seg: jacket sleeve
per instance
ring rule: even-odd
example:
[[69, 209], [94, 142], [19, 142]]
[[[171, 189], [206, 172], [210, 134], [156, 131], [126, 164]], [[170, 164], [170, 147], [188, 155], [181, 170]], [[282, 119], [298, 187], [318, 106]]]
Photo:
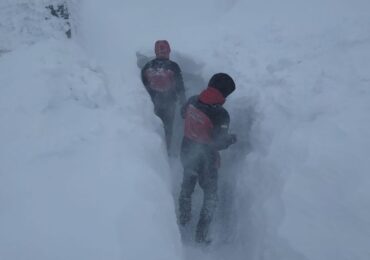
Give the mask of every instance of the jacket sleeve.
[[181, 107], [185, 102], [186, 101], [185, 90], [182, 74], [181, 70], [177, 63], [174, 62], [173, 65], [174, 70], [175, 74], [175, 80], [176, 94], [180, 104]]
[[148, 81], [145, 75], [146, 70], [149, 68], [150, 64], [150, 62], [146, 63], [144, 67], [141, 70], [141, 78], [142, 82], [145, 87], [148, 87]]
[[152, 99], [154, 98], [156, 94], [149, 86], [149, 82], [145, 74], [147, 70], [148, 69], [152, 66], [152, 62], [148, 62], [142, 69], [141, 72], [141, 78], [142, 82], [146, 89]]
[[197, 95], [190, 97], [181, 107], [180, 114], [181, 112], [181, 116], [184, 120], [186, 112], [187, 108], [189, 105], [191, 103], [196, 101], [198, 97], [198, 95]]
[[213, 141], [212, 145], [214, 149], [218, 150], [222, 150], [226, 149], [237, 140], [235, 140], [235, 135], [229, 134], [229, 130], [230, 118], [228, 113], [223, 107], [219, 114], [217, 122], [215, 124], [213, 132]]

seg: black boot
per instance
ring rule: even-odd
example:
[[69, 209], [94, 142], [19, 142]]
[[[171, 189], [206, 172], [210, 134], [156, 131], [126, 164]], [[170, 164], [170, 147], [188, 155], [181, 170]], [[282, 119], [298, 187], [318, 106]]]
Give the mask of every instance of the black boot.
[[191, 219], [191, 208], [192, 206], [191, 197], [195, 187], [197, 179], [197, 175], [193, 175], [191, 171], [184, 171], [183, 181], [179, 199], [179, 224], [183, 226], [187, 224]]
[[211, 218], [208, 216], [204, 214], [201, 214], [199, 221], [197, 225], [195, 241], [202, 244], [209, 245], [212, 241], [209, 237], [209, 227], [211, 222]]
[[181, 198], [180, 196], [179, 205], [179, 223], [181, 226], [185, 226], [191, 219], [191, 198]]

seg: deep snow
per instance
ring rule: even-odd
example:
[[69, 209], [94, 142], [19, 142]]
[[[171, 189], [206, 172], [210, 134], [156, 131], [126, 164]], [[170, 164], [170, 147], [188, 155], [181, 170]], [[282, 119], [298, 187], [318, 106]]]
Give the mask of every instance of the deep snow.
[[[214, 0], [181, 2], [166, 0], [154, 1], [68, 1], [72, 17], [73, 40], [65, 40], [65, 22], [57, 19], [43, 19], [48, 15], [43, 6], [53, 1], [12, 1], [0, 0], [0, 141], [0, 259], [242, 259], [287, 260], [370, 259], [370, 191], [369, 161], [370, 147], [370, 33], [369, 2], [360, 0], [352, 1], [238, 1]], [[198, 92], [200, 82], [206, 82], [214, 72], [225, 71], [235, 78], [237, 89], [226, 103], [232, 119], [232, 131], [238, 135], [240, 142], [223, 154], [223, 164], [220, 173], [220, 203], [213, 227], [214, 245], [205, 250], [181, 242], [175, 214], [178, 189], [181, 181], [181, 167], [176, 159], [167, 160], [160, 120], [153, 115], [150, 100], [140, 82], [135, 53], [140, 50], [150, 55], [155, 39], [169, 39], [174, 53], [173, 57], [183, 69], [189, 95]], [[199, 207], [201, 196], [198, 188], [194, 203]]]

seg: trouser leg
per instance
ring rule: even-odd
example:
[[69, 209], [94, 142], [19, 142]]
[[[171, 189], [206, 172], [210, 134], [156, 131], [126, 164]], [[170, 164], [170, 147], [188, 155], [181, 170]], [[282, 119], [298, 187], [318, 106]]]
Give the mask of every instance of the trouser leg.
[[165, 136], [166, 140], [166, 144], [168, 153], [170, 153], [171, 145], [172, 144], [173, 128], [174, 114], [171, 112], [170, 114], [169, 112], [165, 119], [164, 124]]
[[196, 232], [196, 242], [208, 242], [208, 236], [209, 228], [215, 212], [217, 205], [218, 200], [217, 187], [217, 182], [218, 176], [217, 169], [214, 168], [200, 174], [199, 178], [199, 182], [204, 194], [202, 209], [201, 210]]
[[171, 104], [166, 105], [168, 106], [163, 107], [159, 107], [155, 109], [155, 112], [158, 117], [162, 120], [164, 128], [165, 134], [166, 144], [168, 152], [170, 152], [172, 136], [175, 111], [175, 103]]
[[184, 171], [182, 186], [179, 198], [179, 221], [180, 225], [184, 225], [190, 221], [191, 217], [191, 197], [195, 187], [197, 181], [197, 177], [196, 173], [186, 169]]

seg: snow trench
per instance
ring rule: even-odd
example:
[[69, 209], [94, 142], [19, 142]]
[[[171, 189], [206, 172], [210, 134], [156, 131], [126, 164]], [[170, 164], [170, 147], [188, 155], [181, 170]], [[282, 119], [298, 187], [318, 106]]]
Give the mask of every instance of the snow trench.
[[[351, 259], [368, 260], [370, 255], [367, 243], [370, 238], [369, 183], [370, 119], [366, 111], [370, 111], [369, 72], [369, 44], [367, 4], [359, 1], [354, 4], [338, 0], [333, 11], [331, 2], [311, 1], [309, 6], [291, 1], [289, 5], [272, 3], [273, 13], [258, 1], [214, 1], [176, 3], [164, 0], [151, 4], [140, 1], [67, 1], [71, 16], [72, 39], [66, 39], [66, 21], [51, 17], [44, 5], [66, 1], [5, 1], [1, 2], [0, 21], [0, 69], [0, 102], [0, 234], [0, 259], [159, 259], [306, 260]], [[173, 49], [172, 57], [182, 68], [188, 96], [199, 93], [213, 74], [222, 71], [233, 75], [238, 87], [225, 104], [231, 116], [231, 131], [238, 135], [238, 143], [223, 152], [219, 183], [219, 204], [212, 228], [213, 244], [206, 248], [182, 242], [176, 218], [177, 200], [183, 171], [178, 159], [167, 157], [160, 120], [154, 116], [152, 104], [140, 81], [136, 52], [152, 55], [149, 49], [156, 39], [170, 40]], [[193, 233], [202, 200], [201, 190], [197, 187], [194, 197]], [[182, 133], [181, 119], [177, 118], [174, 151], [179, 150]], [[152, 11], [160, 11], [163, 6], [172, 10], [164, 17], [152, 18]], [[317, 18], [317, 23], [311, 23], [312, 16]], [[176, 22], [168, 24], [168, 18]]]

